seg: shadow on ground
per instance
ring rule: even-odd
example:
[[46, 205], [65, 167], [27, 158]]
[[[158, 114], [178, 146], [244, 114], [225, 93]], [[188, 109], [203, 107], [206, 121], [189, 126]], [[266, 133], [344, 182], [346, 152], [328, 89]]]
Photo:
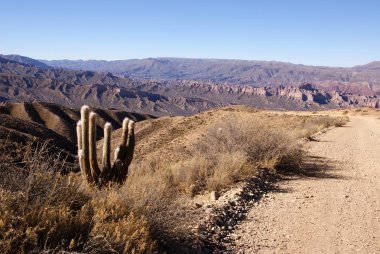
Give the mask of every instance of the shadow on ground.
[[291, 189], [287, 188], [285, 189], [275, 183], [279, 182], [288, 181], [294, 181], [302, 179], [316, 180], [325, 179], [338, 179], [347, 180], [347, 177], [343, 177], [336, 166], [336, 162], [323, 157], [317, 156], [307, 155], [299, 166], [295, 168], [291, 168], [287, 170], [280, 170], [276, 176], [276, 180], [272, 182], [270, 191], [277, 193], [288, 193], [292, 191]]
[[327, 179], [331, 178], [332, 179], [344, 179], [339, 173], [335, 165], [335, 162], [323, 157], [307, 155], [300, 165], [296, 169], [284, 170], [279, 171], [281, 179], [288, 180], [309, 177], [307, 178]]

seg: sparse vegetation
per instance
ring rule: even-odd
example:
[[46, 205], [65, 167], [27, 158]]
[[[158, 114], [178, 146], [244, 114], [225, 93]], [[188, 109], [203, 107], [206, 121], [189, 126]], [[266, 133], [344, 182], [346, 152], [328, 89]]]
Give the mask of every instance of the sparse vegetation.
[[254, 175], [257, 169], [262, 168], [270, 170], [276, 170], [280, 165], [284, 168], [289, 166], [293, 166], [297, 167], [298, 162], [301, 162], [301, 146], [297, 143], [295, 139], [290, 137], [288, 133], [282, 133], [278, 127], [272, 127], [255, 117], [250, 119], [248, 118], [243, 119], [233, 118], [228, 121], [217, 123], [209, 127], [204, 135], [204, 138], [199, 141], [193, 149], [191, 158], [173, 165], [171, 168], [173, 175], [173, 185], [178, 186], [183, 190], [188, 190], [192, 194], [198, 193], [204, 191], [221, 190], [238, 181], [243, 180]]
[[359, 116], [371, 116], [378, 117], [380, 116], [379, 111], [380, 113], [380, 109], [379, 108], [371, 107], [362, 107], [360, 108], [356, 108], [342, 109], [340, 110], [344, 112], [339, 112], [339, 110], [335, 110], [335, 111], [340, 113], [343, 115], [348, 116], [346, 115]]
[[[35, 251], [97, 253], [152, 253], [158, 251], [157, 242], [170, 242], [170, 237], [179, 237], [186, 238], [189, 233], [189, 226], [193, 226], [202, 215], [187, 211], [187, 201], [195, 195], [214, 190], [222, 192], [237, 182], [254, 176], [258, 169], [265, 169], [274, 172], [278, 170], [297, 170], [302, 162], [303, 155], [301, 138], [330, 126], [339, 126], [346, 120], [316, 115], [308, 116], [276, 114], [246, 109], [221, 110], [184, 119], [187, 126], [171, 126], [166, 121], [163, 128], [170, 128], [170, 136], [165, 136], [159, 132], [159, 141], [155, 137], [154, 144], [160, 145], [160, 149], [148, 148], [144, 154], [143, 145], [146, 141], [142, 138], [149, 138], [148, 132], [143, 133], [137, 151], [139, 159], [132, 163], [125, 184], [121, 186], [115, 185], [100, 190], [82, 181], [80, 175], [74, 174], [62, 175], [58, 172], [64, 169], [66, 165], [56, 157], [46, 152], [46, 146], [37, 147], [23, 153], [22, 164], [13, 164], [10, 157], [0, 162], [0, 251], [4, 253]], [[159, 125], [160, 118], [153, 123]], [[0, 154], [7, 155], [4, 149]], [[177, 138], [186, 143], [177, 142]], [[175, 153], [172, 157], [165, 155]]]
[[318, 132], [331, 126], [340, 127], [344, 126], [349, 120], [348, 117], [343, 116], [339, 117], [333, 117], [326, 115], [319, 115], [321, 116], [311, 117], [303, 117], [301, 121], [302, 121], [301, 127], [297, 127], [295, 131], [298, 132], [297, 136], [302, 138], [306, 138], [308, 140], [314, 140], [313, 135]]
[[[172, 181], [168, 186], [177, 186], [178, 190], [193, 195], [204, 191], [221, 190], [236, 182], [253, 176], [258, 169], [266, 169], [274, 172], [278, 169], [285, 170], [297, 170], [302, 162], [303, 155], [302, 145], [299, 141], [300, 137], [309, 137], [315, 133], [331, 126], [341, 127], [348, 121], [348, 118], [335, 118], [327, 116], [319, 116], [313, 117], [274, 115], [268, 114], [263, 117], [263, 113], [259, 114], [244, 114], [242, 118], [242, 113], [231, 113], [226, 120], [218, 122], [208, 127], [202, 137], [194, 146], [190, 152], [191, 156], [169, 166], [171, 177], [166, 177]], [[161, 172], [166, 170], [159, 167], [155, 170]]]
[[0, 253], [23, 253], [47, 251], [53, 253], [63, 251], [90, 253], [155, 253], [155, 243], [150, 237], [149, 226], [147, 221], [143, 216], [132, 213], [126, 199], [114, 189], [99, 191], [81, 181], [80, 177], [73, 174], [63, 176], [59, 172], [53, 171], [65, 166], [56, 156], [49, 155], [45, 145], [32, 149], [33, 154], [25, 154], [25, 168], [10, 168], [11, 162], [6, 165], [1, 163], [0, 174]]

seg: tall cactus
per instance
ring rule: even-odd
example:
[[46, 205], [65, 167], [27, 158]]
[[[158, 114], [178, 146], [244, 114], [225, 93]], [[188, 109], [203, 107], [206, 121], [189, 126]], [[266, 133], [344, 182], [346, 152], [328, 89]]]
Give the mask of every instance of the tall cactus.
[[81, 109], [81, 119], [77, 124], [78, 155], [79, 159], [79, 163], [82, 175], [86, 178], [88, 182], [92, 183], [98, 186], [102, 186], [110, 182], [123, 183], [126, 179], [128, 173], [128, 169], [133, 157], [135, 143], [134, 130], [134, 122], [126, 117], [123, 121], [123, 125], [122, 140], [119, 146], [115, 150], [115, 155], [113, 164], [111, 165], [110, 153], [111, 147], [111, 136], [112, 128], [111, 124], [107, 122], [104, 127], [104, 141], [102, 155], [102, 162], [100, 168], [97, 160], [96, 139], [96, 124], [97, 114], [91, 111], [89, 107], [85, 105]]

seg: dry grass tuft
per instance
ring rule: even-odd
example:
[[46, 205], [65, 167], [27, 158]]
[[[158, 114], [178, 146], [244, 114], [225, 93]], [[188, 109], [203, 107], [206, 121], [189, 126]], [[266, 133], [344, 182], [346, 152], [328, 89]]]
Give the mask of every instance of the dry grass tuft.
[[235, 182], [251, 177], [256, 173], [257, 169], [267, 169], [273, 171], [281, 167], [284, 169], [292, 167], [296, 170], [298, 162], [302, 161], [301, 147], [294, 138], [281, 131], [278, 126], [270, 126], [266, 122], [255, 117], [247, 117], [243, 119], [231, 119], [211, 126], [207, 131], [204, 138], [196, 145], [196, 161], [206, 161], [210, 164], [207, 173], [206, 171], [205, 183], [202, 187], [207, 190], [219, 190], [227, 187]]
[[301, 138], [305, 138], [309, 140], [313, 140], [312, 136], [316, 133], [332, 126], [339, 127], [346, 125], [349, 120], [349, 118], [345, 116], [339, 117], [333, 117], [325, 115], [319, 115], [321, 116], [311, 117], [304, 117], [301, 121], [299, 126], [295, 126], [295, 130], [296, 136]]
[[46, 146], [42, 145], [30, 152], [25, 154], [26, 165], [21, 169], [10, 170], [1, 163], [0, 180], [0, 253], [23, 253], [47, 251], [52, 252], [64, 251], [90, 253], [151, 253], [155, 251], [155, 243], [150, 237], [149, 227], [145, 218], [131, 213], [126, 200], [114, 190], [99, 192], [83, 184], [80, 177], [75, 175], [63, 176], [55, 170], [63, 163], [53, 156], [41, 157], [46, 155]]

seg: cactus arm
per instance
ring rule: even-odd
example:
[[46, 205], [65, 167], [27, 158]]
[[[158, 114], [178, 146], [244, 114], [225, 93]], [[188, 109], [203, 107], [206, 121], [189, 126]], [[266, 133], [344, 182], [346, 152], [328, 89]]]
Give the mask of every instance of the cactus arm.
[[133, 158], [134, 149], [135, 145], [134, 126], [134, 121], [130, 121], [128, 127], [128, 139], [126, 145], [126, 151], [124, 163], [127, 167], [130, 165]]
[[104, 174], [108, 174], [111, 168], [110, 156], [111, 144], [111, 137], [112, 127], [111, 123], [107, 122], [105, 125], [104, 130], [104, 140], [102, 158], [102, 168], [103, 166], [102, 173]]
[[117, 146], [114, 152], [114, 162], [116, 162], [118, 158], [118, 155], [120, 150], [120, 146]]
[[84, 175], [86, 175], [83, 163], [83, 159], [82, 142], [82, 122], [80, 121], [78, 121], [76, 129], [77, 133], [78, 151], [78, 157], [81, 173]]
[[122, 143], [120, 146], [123, 151], [123, 153], [119, 153], [119, 157], [121, 161], [120, 165], [118, 168], [117, 172], [116, 181], [120, 183], [124, 182], [127, 176], [128, 172], [128, 168], [132, 161], [135, 144], [134, 125], [134, 121], [128, 119], [126, 122], [124, 119], [123, 132], [123, 138]]
[[96, 137], [96, 122], [97, 114], [93, 112], [91, 112], [89, 116], [89, 152], [91, 172], [93, 178], [96, 183], [97, 183], [101, 172], [97, 161]]
[[120, 143], [117, 147], [115, 151], [115, 161], [109, 176], [113, 181], [122, 182], [124, 171], [123, 169], [125, 165], [126, 146], [128, 139], [128, 128], [130, 120], [126, 117], [123, 121], [122, 128], [122, 138]]
[[86, 105], [81, 108], [81, 115], [82, 141], [82, 153], [81, 155], [83, 163], [83, 167], [85, 172], [85, 174], [89, 182], [92, 182], [93, 180], [91, 173], [89, 157], [89, 120], [90, 108]]
[[77, 126], [76, 128], [77, 134], [78, 150], [82, 150], [82, 124], [81, 120], [77, 122]]
[[120, 144], [115, 151], [115, 165], [119, 168], [124, 161], [127, 140], [128, 138], [128, 130], [129, 122], [130, 122], [128, 118], [126, 118], [123, 120], [122, 129], [122, 139]]
[[128, 118], [124, 118], [122, 128], [123, 129], [122, 136], [122, 140], [121, 145], [125, 147], [127, 142], [128, 136], [128, 129], [130, 120]]
[[119, 172], [117, 181], [120, 183], [124, 182], [128, 173], [128, 169], [133, 157], [135, 143], [134, 132], [134, 123], [133, 121], [129, 121], [127, 134], [127, 138], [126, 142], [124, 155], [123, 160], [122, 167], [120, 167], [118, 172]]
[[122, 139], [120, 144], [115, 151], [115, 164], [114, 164], [117, 168], [117, 170], [121, 170], [119, 169], [123, 166], [125, 159], [126, 150], [126, 146], [128, 139], [129, 135], [128, 134], [128, 129], [130, 120], [127, 118], [126, 117], [123, 121], [122, 128]]

